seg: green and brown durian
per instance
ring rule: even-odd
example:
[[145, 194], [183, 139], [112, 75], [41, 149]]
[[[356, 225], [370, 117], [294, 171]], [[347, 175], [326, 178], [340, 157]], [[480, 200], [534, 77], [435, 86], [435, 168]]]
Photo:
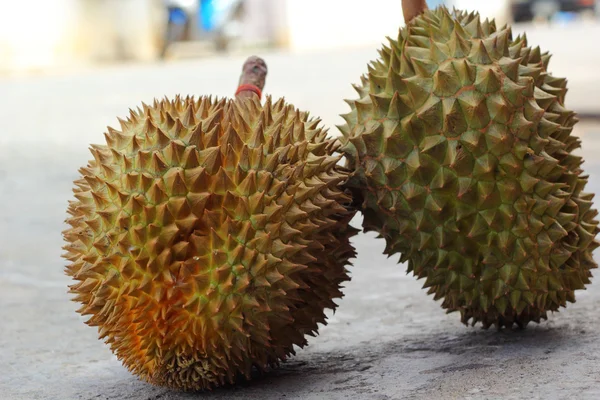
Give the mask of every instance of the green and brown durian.
[[357, 232], [348, 223], [354, 214], [346, 208], [351, 198], [338, 187], [348, 176], [336, 164], [341, 156], [332, 155], [335, 146], [315, 119], [280, 100], [274, 104], [269, 97], [263, 107], [257, 99], [239, 100], [178, 98], [132, 110], [127, 120], [121, 120], [121, 131], [109, 128], [105, 144], [91, 146], [93, 160], [81, 170], [68, 211], [70, 228], [64, 232], [68, 274], [77, 282], [70, 287], [89, 325], [97, 327], [101, 336], [127, 368], [151, 383], [185, 390], [206, 389], [234, 382], [238, 376], [250, 377], [254, 366], [261, 370], [275, 365], [306, 344], [306, 335], [316, 335], [319, 323], [326, 324], [325, 309], [336, 309], [335, 299], [342, 298], [341, 284], [349, 279], [346, 267], [355, 253], [348, 239]]
[[424, 285], [448, 312], [459, 311], [463, 322], [481, 323], [484, 327], [523, 326], [532, 321], [538, 322], [575, 299], [575, 292], [590, 282], [590, 270], [597, 267], [591, 252], [598, 246], [596, 212], [592, 207], [593, 195], [583, 192], [588, 179], [581, 168], [583, 159], [572, 153], [581, 143], [571, 130], [577, 121], [575, 113], [565, 108], [566, 80], [552, 76], [548, 69], [550, 55], [528, 45], [525, 35], [513, 38], [510, 27], [497, 28], [494, 21], [482, 21], [478, 14], [440, 8], [426, 11], [399, 31], [398, 37], [380, 50], [380, 58], [372, 62], [360, 85], [356, 86], [359, 98], [348, 102], [351, 108], [341, 129], [341, 141], [348, 166], [355, 173], [347, 183], [364, 215], [363, 229], [376, 232], [386, 240], [386, 255], [401, 255], [401, 262], [408, 262], [408, 271], [425, 280]]

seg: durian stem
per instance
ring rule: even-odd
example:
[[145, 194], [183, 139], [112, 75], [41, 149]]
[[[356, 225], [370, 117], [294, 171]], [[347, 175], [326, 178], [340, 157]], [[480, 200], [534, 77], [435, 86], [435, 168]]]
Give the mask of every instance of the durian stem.
[[426, 0], [402, 0], [403, 13], [406, 24], [410, 23], [414, 18], [421, 14], [428, 9], [427, 5]]
[[262, 58], [255, 56], [250, 56], [245, 62], [242, 69], [242, 73], [239, 80], [238, 90], [236, 92], [236, 98], [240, 99], [255, 96], [261, 97], [261, 94], [264, 87], [268, 70], [265, 62]]

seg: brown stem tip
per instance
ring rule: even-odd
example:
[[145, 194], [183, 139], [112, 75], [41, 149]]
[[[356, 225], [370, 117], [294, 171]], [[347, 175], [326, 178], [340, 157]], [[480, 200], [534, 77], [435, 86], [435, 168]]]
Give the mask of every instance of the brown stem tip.
[[255, 56], [251, 56], [246, 61], [243, 66], [236, 94], [236, 98], [248, 98], [256, 95], [260, 98], [264, 87], [268, 70], [266, 63], [262, 58]]
[[426, 0], [402, 0], [403, 13], [406, 24], [410, 22], [416, 17], [421, 14], [428, 9], [427, 5]]

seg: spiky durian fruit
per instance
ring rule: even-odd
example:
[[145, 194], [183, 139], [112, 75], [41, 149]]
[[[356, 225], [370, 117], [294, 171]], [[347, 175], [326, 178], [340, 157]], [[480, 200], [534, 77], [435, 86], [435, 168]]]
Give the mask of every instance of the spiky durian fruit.
[[270, 98], [263, 107], [258, 100], [214, 100], [204, 97], [160, 101], [133, 112], [127, 121], [121, 121], [122, 131], [109, 129], [105, 145], [91, 147], [94, 160], [79, 172], [84, 176], [76, 181], [75, 198], [68, 207], [70, 229], [64, 232], [67, 265], [66, 272], [78, 282], [70, 287], [81, 307], [78, 312], [92, 317], [86, 323], [99, 328], [99, 334], [128, 368], [151, 383], [182, 389], [205, 389], [233, 382], [238, 373], [250, 377], [252, 367], [267, 368], [294, 353], [293, 346], [305, 346], [305, 335], [316, 335], [318, 322], [325, 324], [324, 308], [335, 309], [334, 299], [341, 297], [340, 284], [348, 279], [346, 265], [355, 252], [348, 239], [357, 232], [347, 224], [353, 215], [343, 206], [351, 200], [337, 185], [348, 177], [336, 166], [339, 156], [331, 156], [332, 144], [317, 121], [280, 100], [273, 105]]
[[441, 7], [417, 17], [380, 51], [381, 58], [371, 64], [357, 89], [361, 99], [349, 102], [352, 111], [344, 116], [347, 124], [341, 126], [343, 150], [355, 175], [348, 183], [364, 213], [364, 229], [378, 232], [386, 241], [386, 255], [401, 253], [401, 262], [408, 261], [408, 271], [425, 280], [425, 285], [448, 312], [460, 311], [463, 323], [480, 321], [484, 327], [522, 325], [547, 317], [548, 312], [575, 301], [574, 292], [590, 282], [590, 269], [597, 268], [591, 253], [598, 245], [594, 238], [598, 231], [591, 195], [583, 192], [587, 179], [581, 170], [582, 159], [570, 153], [581, 145], [579, 139], [570, 134], [577, 118], [565, 108], [566, 81], [548, 74], [549, 54], [527, 46], [526, 37], [513, 38], [509, 27], [497, 29], [493, 20], [481, 22], [479, 16]]

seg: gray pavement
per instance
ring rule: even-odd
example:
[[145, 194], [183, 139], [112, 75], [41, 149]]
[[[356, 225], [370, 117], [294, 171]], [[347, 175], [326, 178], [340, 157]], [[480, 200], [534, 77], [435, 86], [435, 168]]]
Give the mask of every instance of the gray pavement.
[[[384, 244], [372, 235], [360, 234], [354, 241], [359, 253], [339, 308], [316, 338], [310, 338], [309, 346], [277, 370], [249, 383], [204, 394], [181, 394], [144, 384], [128, 373], [97, 338], [96, 330], [83, 324], [65, 290], [70, 280], [63, 275], [64, 261], [60, 258], [66, 206], [77, 169], [89, 159], [88, 144], [102, 142], [105, 125], [116, 125], [116, 116], [125, 115], [128, 108], [164, 95], [209, 93], [226, 96], [234, 90], [243, 56], [156, 65], [129, 65], [43, 77], [0, 80], [0, 305], [0, 400], [65, 399], [370, 399], [600, 399], [600, 322], [597, 311], [600, 289], [596, 284], [577, 294], [578, 301], [541, 324], [522, 331], [489, 331], [461, 326], [458, 315], [447, 315], [421, 288], [421, 283], [404, 274], [405, 267], [381, 255]], [[354, 96], [349, 84], [356, 81], [375, 51], [358, 49], [314, 54], [263, 54], [270, 68], [266, 91], [321, 116], [329, 126], [342, 122], [337, 115], [348, 109], [341, 99]], [[581, 111], [600, 112], [598, 64], [600, 55], [593, 41], [600, 37], [597, 25], [560, 30], [531, 29], [530, 37], [554, 51], [553, 70], [570, 78], [569, 106]], [[586, 171], [591, 175], [588, 191], [600, 193], [600, 126], [582, 122], [576, 132], [582, 137]]]

